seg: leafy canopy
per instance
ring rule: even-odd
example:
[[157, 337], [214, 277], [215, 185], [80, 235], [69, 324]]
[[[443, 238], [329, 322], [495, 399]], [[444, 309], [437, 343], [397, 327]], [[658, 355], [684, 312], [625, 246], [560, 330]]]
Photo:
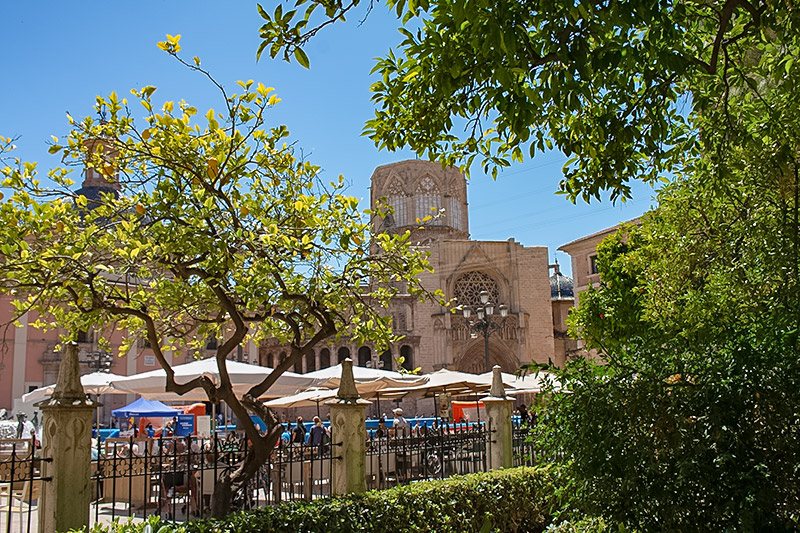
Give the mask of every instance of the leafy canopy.
[[[137, 337], [147, 337], [162, 367], [171, 353], [192, 352], [210, 337], [223, 339], [216, 354], [220, 361], [246, 339], [276, 338], [292, 347], [291, 356], [274, 373], [276, 377], [323, 339], [347, 333], [359, 342], [386, 343], [393, 339], [389, 319], [379, 313], [396, 291], [398, 280], [407, 282], [410, 292], [421, 295], [417, 274], [428, 268], [424, 253], [411, 248], [407, 235], [371, 234], [368, 213], [359, 212], [357, 198], [345, 195], [343, 177], [324, 183], [318, 167], [300, 157], [285, 126], [267, 126], [269, 110], [281, 101], [272, 88], [251, 81], [239, 82], [236, 94], [228, 94], [195, 60], [185, 66], [207, 77], [221, 92], [224, 108], [200, 114], [189, 103], [166, 101], [158, 108], [152, 99], [157, 88], [149, 86], [133, 91], [134, 103], [145, 110], [144, 120], [138, 120], [127, 100], [114, 93], [96, 100], [98, 118], [69, 119], [72, 129], [64, 140], [55, 139], [50, 152], [61, 155], [65, 164], [40, 178], [35, 164], [10, 160], [11, 141], [4, 142], [3, 184], [12, 193], [0, 206], [0, 223], [6, 228], [0, 241], [0, 290], [15, 296], [18, 314], [34, 309], [42, 313], [36, 326], [65, 328], [71, 335], [89, 328], [116, 328], [131, 332], [127, 344]], [[85, 168], [95, 187], [76, 189], [71, 167]], [[202, 385], [212, 398], [224, 393], [202, 379], [183, 386], [171, 385], [177, 393]], [[178, 35], [158, 45], [176, 57], [180, 48]], [[272, 381], [253, 387], [253, 397], [259, 397]]]
[[580, 295], [580, 305], [570, 316], [572, 332], [598, 353], [601, 361], [577, 359], [558, 374], [573, 394], [555, 395], [544, 413], [542, 447], [563, 453], [570, 505], [641, 530], [797, 530], [800, 515], [796, 496], [800, 491], [800, 281], [800, 119], [796, 104], [800, 95], [800, 73], [793, 64], [793, 48], [779, 41], [749, 59], [747, 75], [720, 82], [718, 104], [699, 118], [705, 152], [702, 157], [687, 158], [684, 170], [658, 194], [659, 208], [644, 217], [641, 227], [627, 228], [598, 246], [599, 287]]
[[[597, 199], [606, 190], [612, 199], [629, 197], [631, 178], [653, 182], [682, 167], [685, 154], [699, 154], [697, 118], [717, 103], [719, 94], [708, 90], [720, 80], [745, 77], [754, 52], [766, 54], [763, 59], [782, 57], [791, 70], [794, 56], [783, 52], [796, 33], [797, 9], [787, 0], [648, 1], [644, 0], [597, 1], [440, 0], [388, 0], [404, 24], [398, 52], [391, 51], [373, 68], [379, 79], [371, 87], [377, 108], [365, 131], [379, 147], [391, 150], [409, 147], [421, 155], [466, 167], [477, 160], [496, 177], [498, 169], [553, 148], [569, 157], [561, 190], [571, 198]], [[271, 56], [295, 57], [305, 67], [309, 63], [301, 48], [324, 26], [341, 19], [359, 4], [359, 0], [325, 2], [297, 0], [290, 11], [279, 5], [271, 15], [258, 6], [263, 19], [261, 51], [268, 47]], [[326, 17], [314, 15], [323, 6]]]

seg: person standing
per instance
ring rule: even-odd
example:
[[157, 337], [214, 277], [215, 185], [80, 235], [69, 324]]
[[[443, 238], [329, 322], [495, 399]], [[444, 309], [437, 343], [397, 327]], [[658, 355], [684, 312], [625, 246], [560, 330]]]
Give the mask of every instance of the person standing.
[[302, 416], [298, 416], [296, 420], [296, 425], [292, 432], [292, 436], [291, 440], [292, 444], [301, 445], [305, 443], [306, 435], [306, 430]]
[[519, 408], [520, 422], [522, 424], [526, 424], [529, 420], [529, 415], [528, 410], [525, 404], [521, 404]]
[[318, 454], [321, 456], [327, 452], [327, 445], [330, 440], [330, 433], [328, 429], [323, 426], [321, 419], [316, 415], [313, 419], [314, 425], [310, 431], [310, 442], [313, 446], [317, 446]]
[[403, 417], [403, 409], [398, 407], [393, 410], [394, 418], [393, 422], [393, 426], [395, 437], [404, 437], [408, 435], [410, 431], [410, 425], [408, 421]]
[[386, 416], [382, 415], [379, 420], [379, 425], [375, 435], [376, 438], [384, 438], [388, 437], [388, 431], [386, 427]]

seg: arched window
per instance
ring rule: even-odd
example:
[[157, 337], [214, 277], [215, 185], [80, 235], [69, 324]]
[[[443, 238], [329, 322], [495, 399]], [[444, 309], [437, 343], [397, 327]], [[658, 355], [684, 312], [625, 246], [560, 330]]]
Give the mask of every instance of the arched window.
[[394, 213], [388, 217], [392, 219], [392, 226], [397, 227], [409, 225], [407, 203], [408, 198], [405, 193], [398, 180], [394, 178], [387, 188], [387, 199], [388, 203], [393, 209]]
[[[415, 217], [421, 221], [426, 217], [438, 214], [442, 207], [442, 198], [440, 190], [435, 181], [429, 176], [425, 176], [419, 183], [415, 192]], [[444, 223], [441, 217], [434, 217], [433, 219], [424, 223], [428, 225], [441, 225]]]
[[323, 348], [320, 352], [320, 369], [327, 368], [331, 366], [330, 361], [330, 350], [327, 348]]
[[338, 363], [342, 363], [345, 359], [350, 357], [350, 352], [349, 348], [345, 347], [340, 347], [337, 353]]
[[478, 271], [472, 271], [464, 274], [457, 278], [454, 284], [454, 295], [458, 305], [468, 305], [473, 307], [481, 307], [480, 295], [481, 291], [487, 291], [491, 302], [497, 304], [499, 300], [499, 291], [498, 286], [494, 279], [482, 272]]
[[384, 370], [391, 371], [393, 368], [393, 357], [391, 351], [387, 349], [380, 355], [380, 359], [379, 363], [383, 364], [378, 367]]
[[407, 196], [391, 196], [387, 199], [389, 204], [393, 209], [394, 213], [390, 216], [392, 216], [395, 228], [409, 225], [407, 213]]
[[413, 349], [407, 345], [403, 345], [400, 351], [400, 355], [403, 359], [402, 367], [407, 370], [410, 371], [415, 368], [413, 358]]
[[312, 349], [306, 356], [306, 372], [310, 372], [316, 370], [315, 352]]
[[370, 347], [362, 346], [358, 351], [358, 366], [365, 367], [371, 366], [371, 360], [372, 360]]
[[456, 197], [448, 197], [447, 217], [449, 221], [449, 225], [455, 229], [462, 230], [462, 205], [460, 199]]
[[268, 353], [267, 353], [262, 363], [262, 366], [265, 366], [270, 368], [274, 368], [274, 354], [270, 352]]
[[299, 358], [298, 358], [294, 365], [294, 372], [299, 374], [303, 372], [302, 367], [303, 358], [301, 357]]

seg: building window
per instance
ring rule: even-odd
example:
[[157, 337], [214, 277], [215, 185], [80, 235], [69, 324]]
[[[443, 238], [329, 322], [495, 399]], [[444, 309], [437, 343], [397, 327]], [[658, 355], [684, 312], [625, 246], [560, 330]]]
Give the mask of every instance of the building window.
[[404, 359], [401, 365], [405, 370], [411, 371], [415, 368], [413, 358], [413, 351], [411, 347], [407, 345], [402, 345], [400, 352], [400, 356]]
[[298, 358], [294, 365], [294, 372], [300, 374], [303, 372], [302, 367], [302, 357]]
[[372, 359], [371, 355], [371, 351], [369, 347], [363, 346], [358, 350], [358, 366], [365, 367], [370, 367]]
[[78, 331], [76, 338], [76, 342], [79, 343], [92, 343], [90, 334], [86, 331]]
[[405, 312], [400, 312], [397, 316], [397, 331], [404, 332], [408, 331], [407, 317]]
[[[442, 225], [443, 221], [441, 217], [436, 217], [439, 213], [442, 207], [442, 197], [439, 189], [435, 181], [429, 176], [425, 176], [420, 182], [415, 193], [415, 216], [419, 221], [428, 225]], [[435, 217], [425, 223], [424, 218], [430, 216]]]
[[458, 305], [464, 306], [479, 307], [483, 305], [480, 300], [480, 293], [486, 290], [489, 294], [489, 301], [497, 304], [499, 301], [499, 291], [497, 283], [489, 276], [483, 272], [475, 271], [471, 271], [460, 276], [454, 283], [454, 297], [456, 298]]
[[218, 347], [218, 340], [214, 337], [210, 337], [207, 339], [206, 348], [208, 350], [216, 350]]
[[306, 356], [306, 371], [308, 372], [316, 370], [315, 352], [312, 349]]
[[349, 348], [345, 347], [340, 347], [337, 353], [337, 357], [338, 363], [342, 363], [345, 359], [350, 357], [350, 352]]
[[265, 358], [261, 366], [265, 366], [269, 368], [274, 368], [274, 357], [273, 353], [269, 352], [271, 353], [266, 354]]
[[380, 355], [379, 362], [378, 366], [384, 370], [391, 371], [393, 367], [392, 360], [393, 362], [393, 357], [391, 351], [387, 349]]
[[389, 204], [393, 209], [394, 213], [392, 215], [394, 223], [394, 226], [399, 227], [405, 226], [409, 224], [408, 220], [407, 205], [407, 196], [391, 196], [387, 199]]
[[447, 215], [449, 220], [450, 226], [458, 230], [462, 230], [462, 218], [461, 203], [458, 197], [448, 197], [449, 211]]
[[327, 348], [323, 348], [320, 352], [320, 369], [322, 369], [330, 367], [330, 350]]
[[589, 271], [590, 275], [597, 274], [598, 274], [597, 263], [597, 255], [595, 254], [590, 256], [589, 257]]

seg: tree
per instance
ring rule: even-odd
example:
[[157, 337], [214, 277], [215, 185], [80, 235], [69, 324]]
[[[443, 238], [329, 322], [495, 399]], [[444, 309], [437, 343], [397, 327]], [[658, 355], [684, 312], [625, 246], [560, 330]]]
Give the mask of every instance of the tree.
[[[553, 148], [570, 157], [560, 189], [573, 200], [597, 198], [608, 190], [612, 199], [628, 197], [631, 178], [654, 183], [672, 171], [680, 169], [686, 154], [699, 154], [697, 117], [723, 100], [730, 86], [745, 83], [756, 53], [791, 70], [798, 32], [797, 10], [792, 2], [757, 0], [672, 1], [650, 2], [644, 0], [559, 2], [555, 1], [421, 1], [387, 0], [405, 24], [413, 24], [411, 29], [400, 27], [403, 38], [398, 50], [379, 60], [374, 70], [381, 77], [371, 88], [378, 109], [364, 130], [380, 147], [392, 150], [408, 146], [421, 155], [466, 168], [476, 159], [496, 176], [498, 169]], [[271, 56], [295, 57], [302, 65], [309, 66], [302, 47], [325, 26], [348, 15], [360, 2], [356, 0], [327, 2], [296, 0], [294, 9], [284, 11], [280, 4], [271, 15], [260, 7], [262, 44], [259, 53], [268, 48]], [[320, 23], [314, 12], [323, 5], [326, 17]]]
[[[543, 415], [541, 446], [564, 453], [562, 463], [571, 505], [641, 530], [796, 530], [800, 516], [797, 497], [800, 492], [800, 327], [800, 256], [797, 245], [798, 182], [796, 162], [788, 168], [775, 165], [770, 152], [792, 146], [794, 159], [800, 146], [798, 133], [785, 130], [781, 143], [770, 142], [758, 151], [737, 150], [721, 164], [713, 164], [677, 178], [659, 194], [659, 208], [646, 216], [640, 228], [628, 228], [603, 242], [597, 251], [601, 286], [581, 295], [580, 305], [570, 317], [572, 331], [600, 354], [601, 361], [577, 360], [558, 374], [573, 394], [555, 394]], [[734, 126], [726, 134], [740, 134]]]
[[[798, 467], [800, 351], [800, 225], [799, 221], [800, 75], [797, 64], [800, 37], [800, 12], [793, 2], [757, 0], [672, 1], [478, 2], [389, 1], [412, 30], [404, 29], [401, 50], [379, 61], [375, 70], [382, 77], [372, 88], [378, 109], [365, 131], [387, 150], [407, 146], [432, 158], [469, 165], [477, 157], [488, 171], [553, 147], [571, 157], [561, 188], [572, 200], [596, 198], [608, 190], [612, 199], [627, 197], [630, 179], [671, 181], [659, 194], [659, 206], [641, 225], [605, 243], [598, 252], [601, 287], [582, 296], [571, 330], [600, 354], [601, 362], [578, 359], [557, 375], [571, 394], [555, 394], [543, 414], [543, 447], [562, 461], [570, 505], [645, 530], [796, 530], [800, 481]], [[328, 20], [336, 20], [359, 3], [299, 1], [305, 12], [263, 14], [262, 36], [272, 56], [290, 57], [328, 21], [312, 26], [311, 17], [317, 5], [325, 5]]]
[[[371, 234], [369, 221], [358, 209], [358, 199], [343, 194], [343, 177], [326, 184], [319, 178], [320, 169], [299, 157], [296, 147], [284, 143], [289, 134], [285, 126], [266, 127], [269, 110], [280, 101], [271, 88], [249, 81], [240, 83], [239, 93], [230, 95], [201, 66], [197, 57], [191, 65], [178, 57], [179, 35], [158, 45], [216, 85], [223, 98], [224, 112], [209, 111], [197, 122], [197, 110], [185, 102], [165, 102], [159, 111], [152, 101], [155, 86], [131, 91], [147, 113], [141, 128], [126, 100], [114, 94], [97, 98], [98, 119], [69, 120], [72, 128], [64, 142], [55, 141], [49, 152], [61, 154], [67, 166], [51, 170], [42, 181], [34, 164], [9, 161], [11, 142], [5, 139], [4, 185], [13, 192], [0, 207], [0, 223], [5, 228], [0, 245], [0, 290], [16, 295], [18, 312], [41, 311], [38, 327], [62, 327], [71, 332], [109, 326], [130, 332], [129, 343], [137, 336], [147, 339], [167, 377], [166, 391], [180, 394], [201, 387], [212, 402], [224, 401], [239, 419], [252, 445], [244, 462], [215, 488], [213, 514], [224, 515], [230, 508], [231, 500], [266, 460], [283, 430], [276, 417], [259, 399], [278, 377], [328, 337], [347, 334], [358, 340], [384, 344], [392, 339], [390, 317], [380, 314], [403, 280], [412, 294], [422, 295], [417, 274], [428, 268], [424, 253], [411, 248], [407, 235]], [[271, 374], [241, 397], [235, 395], [225, 367], [226, 358], [247, 339], [259, 339], [275, 337], [290, 347], [290, 354]], [[170, 354], [199, 347], [209, 337], [221, 339], [215, 354], [222, 379], [218, 386], [203, 376], [178, 385], [168, 362]], [[108, 181], [97, 195], [76, 191], [69, 172], [72, 164]], [[248, 414], [258, 414], [269, 426], [262, 436]]]

